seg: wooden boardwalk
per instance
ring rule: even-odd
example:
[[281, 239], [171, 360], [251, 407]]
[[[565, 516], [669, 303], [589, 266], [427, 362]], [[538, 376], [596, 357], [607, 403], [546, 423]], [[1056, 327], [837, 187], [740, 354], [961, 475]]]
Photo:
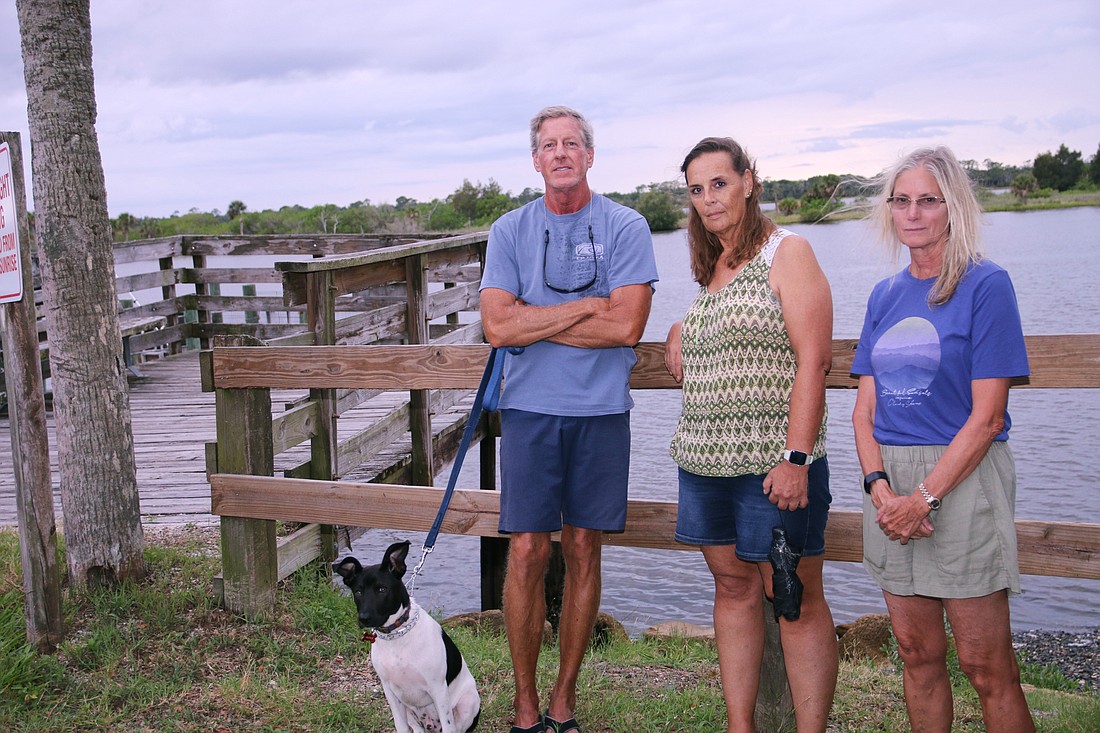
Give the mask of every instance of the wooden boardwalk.
[[[201, 391], [198, 351], [190, 351], [164, 359], [143, 363], [139, 368], [146, 377], [130, 379], [130, 395], [138, 485], [143, 524], [214, 523], [219, 518], [211, 513], [210, 487], [206, 471], [205, 444], [215, 442], [215, 394]], [[9, 425], [7, 418], [0, 420], [0, 526], [16, 526], [17, 520]], [[341, 432], [360, 430], [383, 417], [409, 398], [407, 391], [377, 395], [340, 419]], [[369, 464], [355, 471], [355, 480], [365, 481], [409, 452], [410, 443], [407, 434]], [[60, 528], [62, 515], [53, 415], [48, 416], [55, 511]], [[303, 446], [276, 456], [276, 474], [309, 459], [308, 446]], [[282, 411], [282, 405], [304, 396], [304, 392], [272, 392], [273, 411]], [[443, 416], [440, 423], [452, 422], [465, 413], [467, 401], [463, 400]]]

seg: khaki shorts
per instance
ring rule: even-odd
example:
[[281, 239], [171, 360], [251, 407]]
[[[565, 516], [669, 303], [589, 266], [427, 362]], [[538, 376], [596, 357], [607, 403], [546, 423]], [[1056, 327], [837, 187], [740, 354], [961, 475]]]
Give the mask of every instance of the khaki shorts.
[[[977, 468], [942, 500], [941, 508], [930, 515], [935, 528], [930, 537], [912, 540], [905, 545], [887, 538], [875, 521], [877, 512], [868, 495], [864, 496], [863, 528], [864, 566], [884, 590], [895, 595], [919, 595], [940, 598], [965, 598], [980, 597], [1006, 588], [1012, 595], [1020, 592], [1015, 521], [1016, 474], [1013, 455], [1006, 441], [994, 442]], [[910, 495], [930, 472], [947, 446], [882, 446], [884, 465], [894, 491], [900, 495]]]

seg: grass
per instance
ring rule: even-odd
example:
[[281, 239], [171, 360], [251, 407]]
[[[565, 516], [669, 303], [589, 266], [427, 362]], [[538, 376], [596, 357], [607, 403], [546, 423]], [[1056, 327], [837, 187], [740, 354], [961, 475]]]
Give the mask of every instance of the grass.
[[[147, 548], [148, 579], [116, 589], [66, 594], [67, 638], [55, 656], [37, 656], [25, 645], [17, 534], [0, 530], [0, 731], [392, 731], [392, 720], [355, 621], [350, 600], [336, 592], [325, 577], [312, 570], [300, 572], [279, 588], [277, 611], [269, 622], [249, 624], [217, 607], [208, 588], [219, 563], [210, 546], [196, 539]], [[725, 719], [714, 647], [698, 640], [616, 641], [590, 653], [581, 674], [582, 693], [578, 715], [588, 731], [714, 731], [724, 729]], [[842, 662], [830, 731], [841, 732], [907, 730], [898, 668]], [[1100, 695], [1066, 692], [1074, 686], [1055, 669], [1023, 664], [1028, 696], [1040, 731], [1075, 733], [1100, 729]], [[510, 725], [511, 673], [506, 641], [497, 633], [456, 628], [452, 633], [476, 676], [484, 706], [479, 731], [507, 730]], [[956, 731], [982, 730], [977, 699], [963, 677], [955, 675]], [[550, 688], [557, 651], [546, 649], [540, 663], [540, 689]]]

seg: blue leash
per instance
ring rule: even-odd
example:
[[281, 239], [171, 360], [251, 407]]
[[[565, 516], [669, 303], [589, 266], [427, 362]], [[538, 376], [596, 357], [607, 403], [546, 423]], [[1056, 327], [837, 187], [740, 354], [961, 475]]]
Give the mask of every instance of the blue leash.
[[[453, 494], [465, 455], [471, 442], [482, 412], [491, 412], [496, 410], [499, 401], [501, 380], [505, 354], [494, 347], [490, 352], [467, 422], [452, 468], [445, 493], [433, 524], [425, 540], [422, 555], [411, 576], [409, 585], [410, 591], [415, 587], [415, 580], [421, 571], [428, 554], [432, 552], [445, 515]], [[522, 353], [523, 347], [508, 347], [508, 351], [514, 354]]]

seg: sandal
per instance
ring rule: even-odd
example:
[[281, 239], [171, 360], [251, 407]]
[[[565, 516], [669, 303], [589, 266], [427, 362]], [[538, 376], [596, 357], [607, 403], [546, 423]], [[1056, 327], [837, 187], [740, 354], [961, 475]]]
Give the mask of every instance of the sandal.
[[541, 719], [531, 726], [523, 728], [513, 725], [510, 730], [510, 733], [546, 733], [546, 728], [544, 723]]
[[547, 711], [543, 716], [543, 722], [547, 733], [582, 733], [579, 724], [574, 716], [565, 721], [560, 722], [555, 720], [549, 716]]

